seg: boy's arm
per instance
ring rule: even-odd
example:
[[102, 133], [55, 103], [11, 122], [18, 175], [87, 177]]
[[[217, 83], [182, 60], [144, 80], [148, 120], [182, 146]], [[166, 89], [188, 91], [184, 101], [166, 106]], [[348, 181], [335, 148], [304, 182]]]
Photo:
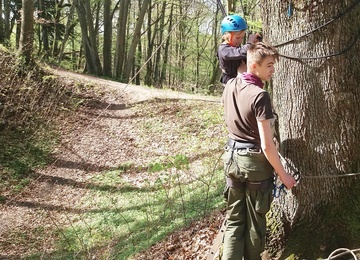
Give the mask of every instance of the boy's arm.
[[221, 51], [224, 60], [246, 60], [247, 52], [248, 49], [250, 45], [258, 41], [259, 34], [250, 34], [248, 38], [248, 40], [246, 44], [242, 46], [235, 47], [228, 45], [224, 45]]
[[273, 137], [269, 118], [268, 120], [264, 120], [258, 121], [258, 126], [261, 142], [261, 148], [270, 164], [272, 165], [275, 171], [278, 175], [282, 183], [290, 190], [296, 183], [295, 179], [289, 174], [285, 170], [282, 164], [280, 159], [275, 145], [273, 141]]
[[250, 44], [245, 44], [245, 45], [237, 47], [234, 47], [229, 45], [225, 45], [221, 51], [223, 55], [222, 56], [223, 59], [226, 60], [246, 60], [247, 49], [249, 48]]

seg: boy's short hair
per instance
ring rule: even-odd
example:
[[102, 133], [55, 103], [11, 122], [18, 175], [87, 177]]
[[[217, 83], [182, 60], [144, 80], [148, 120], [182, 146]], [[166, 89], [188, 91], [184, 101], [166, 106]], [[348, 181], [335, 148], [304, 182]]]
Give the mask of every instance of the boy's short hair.
[[251, 44], [248, 49], [247, 52], [247, 61], [250, 62], [257, 62], [260, 66], [262, 62], [266, 57], [271, 56], [275, 58], [275, 60], [279, 60], [279, 54], [277, 50], [272, 46], [266, 43], [262, 42], [256, 42], [258, 43]]

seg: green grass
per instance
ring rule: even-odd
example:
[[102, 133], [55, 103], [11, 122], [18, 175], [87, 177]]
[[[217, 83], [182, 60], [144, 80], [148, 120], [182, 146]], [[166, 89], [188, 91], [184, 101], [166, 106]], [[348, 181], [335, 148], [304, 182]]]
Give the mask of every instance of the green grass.
[[[219, 110], [202, 107], [201, 103], [182, 101], [156, 101], [145, 104], [141, 103], [132, 108], [138, 116], [138, 129], [141, 129], [141, 143], [137, 144], [138, 149], [150, 147], [155, 138], [159, 146], [144, 153], [142, 160], [142, 166], [131, 161], [121, 163], [116, 170], [102, 172], [92, 176], [87, 186], [88, 193], [77, 206], [83, 211], [79, 215], [68, 216], [71, 220], [71, 225], [58, 229], [56, 251], [51, 255], [51, 259], [87, 259], [93, 257], [100, 259], [131, 259], [137, 253], [164, 239], [167, 235], [188, 225], [193, 221], [202, 218], [214, 210], [222, 206], [223, 177], [222, 166], [219, 159], [222, 153], [222, 136], [217, 133], [221, 130], [222, 115]], [[172, 141], [175, 135], [177, 141]], [[158, 155], [157, 148], [161, 148]]]
[[[118, 170], [102, 173], [93, 177], [91, 181], [94, 188], [82, 202], [82, 207], [87, 208], [81, 219], [62, 231], [62, 235], [58, 245], [60, 254], [67, 252], [72, 255], [79, 251], [83, 257], [95, 248], [102, 248], [102, 259], [127, 259], [136, 253], [142, 251], [158, 241], [162, 240], [167, 234], [189, 224], [192, 220], [201, 218], [212, 210], [219, 207], [222, 201], [220, 196], [223, 186], [217, 184], [223, 175], [221, 171], [212, 172], [202, 175], [201, 179], [185, 183], [181, 182], [182, 167], [187, 165], [187, 161], [185, 160], [175, 166], [176, 171], [174, 175], [166, 178], [161, 178], [161, 174], [153, 183], [147, 182], [140, 187], [136, 187], [122, 178], [122, 171]], [[106, 189], [99, 189], [99, 187], [106, 187]]]
[[0, 157], [0, 163], [1, 167], [0, 176], [1, 180], [0, 185], [0, 190], [11, 189], [14, 191], [20, 191], [30, 182], [29, 175], [37, 168], [45, 166], [49, 161], [51, 152], [57, 142], [56, 135], [48, 130], [39, 128], [37, 133], [30, 130], [8, 129], [2, 131], [0, 137]]

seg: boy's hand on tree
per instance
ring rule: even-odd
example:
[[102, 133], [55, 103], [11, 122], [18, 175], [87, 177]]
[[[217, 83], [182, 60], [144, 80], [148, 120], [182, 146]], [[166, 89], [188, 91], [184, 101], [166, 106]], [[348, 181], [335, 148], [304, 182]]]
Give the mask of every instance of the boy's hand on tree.
[[279, 176], [281, 181], [286, 187], [287, 189], [291, 189], [296, 183], [296, 182], [295, 178], [288, 173], [284, 174], [280, 176]]

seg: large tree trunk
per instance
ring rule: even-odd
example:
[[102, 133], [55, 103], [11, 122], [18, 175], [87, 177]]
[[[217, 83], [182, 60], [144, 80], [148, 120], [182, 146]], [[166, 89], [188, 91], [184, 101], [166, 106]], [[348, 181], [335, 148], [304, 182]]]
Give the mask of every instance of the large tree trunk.
[[[156, 53], [156, 58], [154, 64], [154, 73], [153, 78], [155, 79], [155, 83], [154, 81], [156, 87], [161, 88], [162, 86], [160, 71], [161, 61], [161, 50], [163, 50], [163, 46], [161, 46], [161, 47]], [[165, 0], [163, 3], [162, 1], [162, 6], [160, 11], [159, 24], [160, 28], [157, 39], [158, 40], [158, 44], [162, 44], [164, 36], [165, 15], [166, 8], [168, 3]]]
[[62, 13], [61, 11], [63, 7], [63, 0], [59, 0], [61, 1], [56, 1], [54, 4], [55, 12], [54, 10], [53, 23], [54, 23], [53, 28], [54, 32], [53, 32], [52, 51], [52, 57], [54, 57], [58, 56], [59, 52], [59, 39], [61, 39], [61, 36], [62, 34], [60, 30], [61, 30], [61, 25], [60, 27], [62, 16], [61, 18]]
[[[146, 61], [147, 59], [146, 68], [146, 73], [144, 79], [144, 84], [149, 86], [153, 85], [153, 62], [151, 58], [154, 49], [154, 45], [155, 37], [158, 26], [158, 22], [156, 22], [152, 27], [152, 12], [148, 12], [147, 21], [147, 46]], [[153, 26], [154, 28], [154, 34], [153, 31]]]
[[[360, 101], [360, 93], [358, 89], [360, 70], [360, 54], [359, 30], [360, 4], [351, 5], [351, 1], [330, 0], [326, 1], [292, 1], [292, 16], [288, 17], [289, 1], [261, 0], [263, 17], [264, 40], [274, 45], [283, 56], [294, 56], [293, 58], [281, 57], [274, 77], [271, 91], [275, 108], [280, 116], [279, 126], [281, 151], [300, 172], [302, 179], [299, 186], [286, 196], [287, 200], [275, 200], [277, 212], [272, 213], [282, 218], [284, 231], [287, 227], [301, 226], [302, 231], [293, 228], [290, 237], [295, 244], [296, 231], [303, 232], [308, 244], [319, 249], [320, 245], [308, 241], [323, 240], [326, 251], [343, 246], [354, 246], [360, 239], [359, 233], [358, 219], [359, 209], [355, 206], [359, 197], [359, 183], [355, 177], [345, 177], [347, 173], [359, 172], [360, 154], [357, 147], [360, 142]], [[345, 14], [322, 28], [317, 28], [341, 14]], [[310, 259], [315, 259], [315, 255], [306, 255]], [[307, 248], [305, 251], [314, 253], [311, 248]], [[302, 37], [307, 31], [312, 33]], [[303, 57], [315, 57], [307, 60]], [[336, 52], [340, 55], [330, 56]], [[335, 215], [336, 219], [328, 219]], [[305, 247], [301, 244], [297, 247]]]
[[220, 76], [220, 69], [218, 60], [216, 54], [217, 49], [219, 45], [219, 27], [220, 29], [219, 22], [219, 14], [218, 16], [219, 11], [219, 7], [218, 4], [216, 10], [216, 14], [214, 17], [214, 24], [212, 30], [212, 49], [214, 54], [212, 57], [213, 61], [212, 64], [211, 73], [208, 84], [210, 93], [214, 93], [215, 91], [215, 87], [216, 85], [220, 85], [220, 80], [219, 82]]
[[33, 28], [34, 20], [33, 16], [34, 4], [33, 0], [22, 0], [22, 15], [21, 30], [18, 53], [20, 57], [21, 56], [24, 57], [26, 66], [30, 63], [33, 49], [33, 39], [34, 33]]

